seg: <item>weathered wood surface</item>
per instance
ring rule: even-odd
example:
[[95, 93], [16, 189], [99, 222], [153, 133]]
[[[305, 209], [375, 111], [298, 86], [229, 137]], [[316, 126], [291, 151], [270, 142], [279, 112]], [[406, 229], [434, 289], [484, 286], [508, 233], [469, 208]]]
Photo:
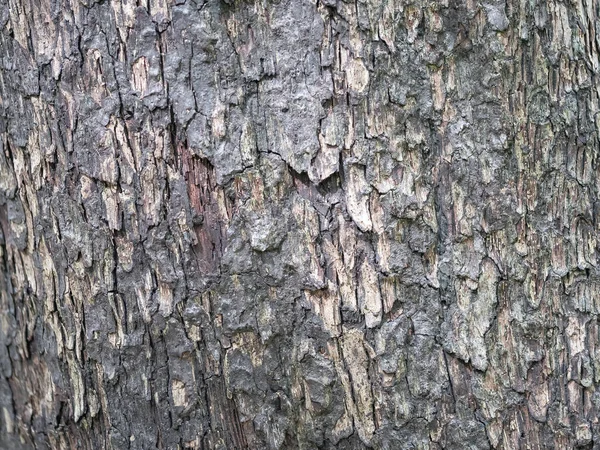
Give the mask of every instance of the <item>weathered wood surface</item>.
[[2, 0], [0, 14], [0, 447], [8, 449], [364, 449], [543, 449], [599, 448], [600, 280], [598, 271], [599, 191], [599, 88], [600, 6], [596, 0], [440, 0], [230, 0], [146, 0]]

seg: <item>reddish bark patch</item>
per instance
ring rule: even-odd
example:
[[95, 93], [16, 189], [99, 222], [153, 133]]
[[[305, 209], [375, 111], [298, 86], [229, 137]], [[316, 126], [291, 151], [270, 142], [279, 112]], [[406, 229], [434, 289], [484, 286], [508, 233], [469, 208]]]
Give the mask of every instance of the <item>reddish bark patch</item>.
[[199, 268], [204, 274], [217, 274], [226, 241], [226, 232], [229, 219], [227, 215], [226, 197], [223, 193], [222, 187], [217, 184], [214, 167], [207, 159], [192, 155], [186, 145], [180, 144], [178, 149], [181, 160], [181, 170], [185, 178], [192, 212], [192, 216], [197, 242], [193, 247], [195, 253], [197, 257]]

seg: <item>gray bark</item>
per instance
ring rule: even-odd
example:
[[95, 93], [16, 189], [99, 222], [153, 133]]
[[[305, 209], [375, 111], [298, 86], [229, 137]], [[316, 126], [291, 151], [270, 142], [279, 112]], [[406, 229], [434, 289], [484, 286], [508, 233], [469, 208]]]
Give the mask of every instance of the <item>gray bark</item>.
[[537, 449], [600, 448], [598, 413], [600, 405], [600, 281], [598, 265], [600, 5], [595, 0], [439, 0], [146, 0], [1, 0], [0, 15], [0, 449]]

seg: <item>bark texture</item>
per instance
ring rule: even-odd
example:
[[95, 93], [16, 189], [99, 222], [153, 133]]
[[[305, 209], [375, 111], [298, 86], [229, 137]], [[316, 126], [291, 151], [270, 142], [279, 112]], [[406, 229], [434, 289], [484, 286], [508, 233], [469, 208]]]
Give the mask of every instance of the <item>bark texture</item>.
[[6, 449], [542, 449], [599, 448], [600, 362], [598, 235], [600, 229], [599, 92], [600, 5], [596, 0], [228, 0], [4, 0], [0, 1], [0, 447]]

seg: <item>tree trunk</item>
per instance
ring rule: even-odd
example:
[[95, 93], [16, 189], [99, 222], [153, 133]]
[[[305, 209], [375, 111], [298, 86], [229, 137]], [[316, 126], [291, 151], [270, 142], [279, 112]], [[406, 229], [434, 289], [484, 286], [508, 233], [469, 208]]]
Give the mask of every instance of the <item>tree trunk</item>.
[[0, 449], [543, 449], [600, 448], [600, 324], [600, 279], [597, 256], [600, 226], [599, 95], [600, 5], [594, 0], [436, 0], [146, 0], [3, 0], [0, 7]]

